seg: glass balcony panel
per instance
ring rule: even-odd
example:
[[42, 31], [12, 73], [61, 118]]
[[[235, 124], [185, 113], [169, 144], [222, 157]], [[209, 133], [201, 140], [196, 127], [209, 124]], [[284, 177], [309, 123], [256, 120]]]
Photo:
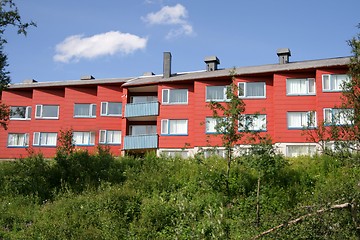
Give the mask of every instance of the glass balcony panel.
[[158, 136], [157, 134], [153, 134], [151, 135], [147, 135], [129, 136], [125, 136], [124, 141], [124, 148], [125, 150], [144, 149], [154, 149], [158, 148]]
[[132, 117], [151, 116], [158, 116], [159, 112], [159, 102], [155, 101], [157, 102], [136, 103], [130, 103], [126, 104], [125, 113], [125, 117]]

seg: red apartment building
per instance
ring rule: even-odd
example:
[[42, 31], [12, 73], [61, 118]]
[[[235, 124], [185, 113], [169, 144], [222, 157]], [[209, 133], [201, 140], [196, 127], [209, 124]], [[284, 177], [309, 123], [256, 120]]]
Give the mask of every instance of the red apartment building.
[[[206, 149], [212, 146], [221, 146], [221, 139], [215, 134], [215, 123], [208, 105], [210, 100], [222, 102], [226, 101], [225, 88], [231, 82], [230, 69], [218, 69], [219, 59], [215, 56], [205, 58], [205, 70], [195, 72], [171, 73], [171, 54], [165, 51], [163, 74], [146, 73], [142, 76], [131, 78], [107, 79], [95, 79], [90, 75], [74, 81], [48, 82], [39, 82], [32, 80], [10, 85], [0, 96], [1, 101], [11, 107], [12, 114], [7, 130], [0, 129], [0, 159], [19, 158], [28, 154], [28, 149], [43, 153], [47, 158], [55, 155], [60, 130], [73, 129], [75, 146], [93, 151], [97, 145], [108, 145], [115, 156], [130, 152], [138, 152], [155, 151], [160, 154], [191, 156], [200, 149]], [[242, 97], [246, 105], [246, 114], [259, 114], [251, 128], [255, 131], [270, 135], [278, 150], [288, 156], [317, 152], [316, 143], [307, 142], [302, 130], [304, 126], [316, 128], [317, 122], [327, 121], [333, 123], [332, 119], [337, 112], [335, 106], [340, 104], [341, 83], [347, 79], [349, 57], [293, 62], [289, 61], [290, 49], [278, 49], [279, 62], [275, 64], [236, 68], [236, 82], [243, 91]], [[218, 154], [223, 154], [220, 147]]]

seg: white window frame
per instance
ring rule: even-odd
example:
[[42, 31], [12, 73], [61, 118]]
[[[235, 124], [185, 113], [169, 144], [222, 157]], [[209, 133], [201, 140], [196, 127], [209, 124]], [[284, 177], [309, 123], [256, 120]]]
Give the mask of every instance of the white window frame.
[[[162, 89], [162, 103], [165, 104], [171, 105], [184, 104], [188, 104], [188, 89]], [[182, 102], [172, 102], [170, 101], [171, 97], [172, 94], [177, 91], [186, 91], [186, 101]]]
[[[310, 95], [316, 95], [316, 83], [315, 78], [288, 78], [286, 81], [286, 94], [289, 96]], [[304, 83], [305, 88], [301, 89], [298, 91], [291, 92], [292, 90], [290, 86], [290, 82], [294, 82], [297, 81], [301, 83]], [[302, 87], [301, 85], [300, 89]]]
[[[287, 112], [287, 125], [288, 129], [302, 129], [306, 128], [313, 129], [317, 127], [317, 116], [316, 111], [289, 111], [291, 112]], [[300, 122], [301, 126], [290, 126], [289, 123], [290, 125], [289, 116], [292, 114], [301, 114], [300, 118], [301, 116]], [[313, 115], [314, 119], [312, 120], [310, 119]], [[310, 122], [310, 126], [309, 124]]]
[[[206, 102], [214, 101], [215, 102], [225, 102], [230, 100], [227, 97], [227, 90], [230, 86], [226, 85], [228, 86], [224, 85], [226, 86], [206, 86]], [[209, 98], [208, 93], [208, 89], [210, 89], [211, 88], [220, 88], [218, 89], [222, 88], [222, 98], [214, 99]]]
[[[12, 106], [11, 105], [10, 110], [13, 111], [12, 108], [25, 108], [25, 117], [21, 118], [23, 117], [12, 117], [10, 113], [10, 120], [31, 120], [32, 107], [30, 106]], [[17, 111], [19, 110], [14, 110]]]
[[[101, 108], [100, 115], [103, 116], [122, 116], [122, 103], [120, 102], [101, 102]], [[113, 114], [109, 113], [109, 104], [120, 104], [121, 107], [120, 112], [119, 114]]]
[[[57, 144], [57, 133], [51, 132], [34, 132], [33, 137], [33, 145], [36, 146], [52, 147], [56, 147]], [[56, 136], [55, 144], [50, 144], [44, 143], [46, 144], [40, 143], [42, 142], [42, 138], [46, 137], [46, 138], [51, 134]]]
[[[27, 133], [9, 133], [8, 136], [7, 143], [7, 147], [28, 147], [29, 143], [29, 134]], [[15, 141], [11, 141], [9, 140], [12, 138], [15, 137], [16, 137], [16, 141], [15, 142], [18, 144], [11, 144], [11, 143]], [[21, 139], [22, 136], [22, 141]]]
[[[178, 135], [183, 136], [188, 135], [188, 120], [186, 119], [162, 119], [161, 122], [161, 134], [164, 135]], [[175, 133], [171, 131], [171, 124], [175, 122], [176, 121], [185, 121], [186, 125], [186, 132], [179, 133], [175, 132]]]
[[[266, 98], [266, 83], [264, 82], [239, 82], [238, 85], [238, 94], [240, 98], [254, 99], [261, 98]], [[254, 84], [259, 84], [263, 85], [263, 90], [264, 94], [263, 96], [261, 95], [253, 96], [249, 96], [249, 92], [248, 88], [252, 85], [256, 85]], [[240, 88], [241, 90], [240, 85], [241, 85], [245, 86], [243, 88], [244, 90], [242, 94], [241, 95]]]
[[[35, 118], [38, 119], [59, 119], [59, 107], [60, 109], [59, 105], [55, 105], [49, 104], [44, 105], [38, 104], [40, 105], [36, 105], [35, 112]], [[55, 117], [50, 117], [44, 116], [44, 108], [49, 106], [53, 107], [57, 107], [57, 116]]]
[[286, 156], [289, 157], [307, 156], [311, 156], [315, 154], [316, 154], [316, 146], [314, 145], [298, 144], [300, 145], [294, 144], [288, 144], [290, 145], [286, 145]]
[[[348, 125], [352, 125], [351, 119], [346, 119], [347, 115], [350, 114], [354, 114], [354, 110], [352, 109], [333, 108], [324, 108], [323, 111], [324, 121], [324, 125], [328, 126], [332, 125], [341, 126]], [[338, 118], [337, 116], [335, 117], [336, 114], [340, 114], [343, 113], [345, 114], [345, 119], [341, 118], [344, 116], [340, 116], [339, 115], [339, 119], [335, 119]], [[331, 114], [331, 116], [328, 115]]]
[[[87, 131], [73, 131], [73, 142], [75, 146], [94, 146], [95, 144], [95, 132]], [[81, 135], [81, 141], [80, 143], [76, 142], [76, 136], [74, 136], [78, 134], [79, 135]]]
[[[342, 86], [346, 81], [350, 81], [350, 77], [346, 74], [323, 74], [322, 77], [322, 88], [323, 92], [339, 92], [343, 91]], [[337, 77], [345, 77], [345, 79], [338, 80]], [[327, 81], [328, 81], [328, 83], [324, 83]], [[339, 81], [340, 81], [340, 83], [336, 82]]]
[[[150, 135], [152, 135], [156, 134], [157, 128], [156, 130], [156, 125], [130, 125], [129, 128], [129, 135], [132, 136]], [[138, 127], [144, 127], [145, 129], [145, 133], [135, 133], [138, 131], [134, 130]]]
[[225, 123], [227, 120], [227, 118], [225, 117], [218, 118], [210, 117], [206, 117], [205, 122], [205, 130], [206, 134], [224, 134], [226, 131], [226, 126], [222, 126], [219, 133], [216, 129], [216, 125], [220, 123], [221, 124]]
[[262, 132], [267, 131], [267, 115], [265, 114], [244, 114], [242, 118], [239, 122], [238, 130], [240, 131], [244, 131], [249, 130], [247, 131]]
[[[122, 134], [120, 130], [100, 130], [99, 133], [99, 143], [101, 144], [116, 145], [120, 145], [121, 143]], [[110, 134], [116, 132], [120, 134], [120, 138], [118, 142], [114, 141], [113, 137], [109, 142], [109, 140]], [[114, 134], [110, 135], [113, 136], [114, 136]]]
[[[74, 106], [74, 115], [73, 113], [74, 118], [96, 118], [96, 104], [82, 103], [75, 103]], [[76, 107], [76, 105], [88, 105], [89, 109], [89, 115], [76, 115], [75, 109]]]

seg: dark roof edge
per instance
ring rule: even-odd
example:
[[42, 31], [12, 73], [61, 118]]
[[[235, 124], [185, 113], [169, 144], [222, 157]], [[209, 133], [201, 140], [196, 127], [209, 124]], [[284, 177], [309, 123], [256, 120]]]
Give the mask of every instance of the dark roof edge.
[[84, 80], [72, 80], [66, 81], [46, 82], [40, 82], [26, 83], [22, 83], [11, 84], [7, 87], [11, 89], [32, 88], [53, 87], [72, 86], [96, 85], [107, 84], [120, 83], [124, 83], [130, 79], [132, 78], [111, 78], [109, 79], [104, 79]]

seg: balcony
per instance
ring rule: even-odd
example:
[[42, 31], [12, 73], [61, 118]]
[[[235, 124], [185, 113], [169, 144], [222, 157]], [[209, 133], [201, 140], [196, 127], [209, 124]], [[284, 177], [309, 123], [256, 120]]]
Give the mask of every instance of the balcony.
[[141, 117], [158, 116], [159, 112], [159, 102], [155, 101], [157, 102], [134, 103], [130, 103], [126, 104], [125, 113], [125, 117], [128, 118]]
[[158, 136], [157, 134], [153, 134], [151, 135], [147, 135], [129, 136], [125, 136], [124, 141], [124, 150], [128, 150], [145, 149], [154, 149], [158, 148]]

